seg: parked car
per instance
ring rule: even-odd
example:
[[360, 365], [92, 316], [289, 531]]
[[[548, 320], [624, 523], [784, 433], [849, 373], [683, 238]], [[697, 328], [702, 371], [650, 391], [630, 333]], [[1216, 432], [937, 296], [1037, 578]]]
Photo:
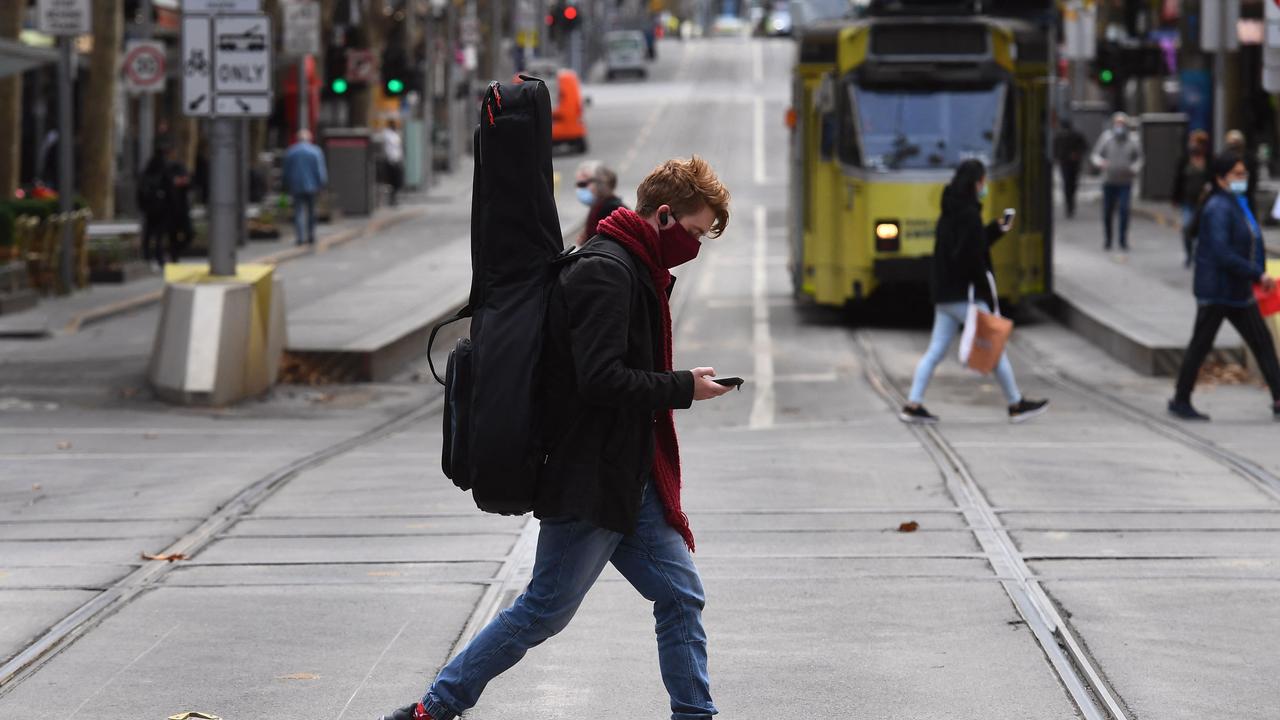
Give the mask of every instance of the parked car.
[[642, 78], [647, 77], [646, 56], [646, 40], [643, 32], [633, 31], [614, 31], [606, 33], [605, 40], [606, 79], [612, 80], [621, 75], [635, 75]]

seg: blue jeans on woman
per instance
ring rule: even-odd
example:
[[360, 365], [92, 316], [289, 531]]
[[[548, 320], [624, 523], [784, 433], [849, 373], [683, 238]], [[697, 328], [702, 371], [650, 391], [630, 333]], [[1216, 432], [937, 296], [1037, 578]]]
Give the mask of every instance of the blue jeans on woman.
[[[967, 314], [968, 302], [962, 301], [935, 304], [935, 315], [930, 344], [926, 352], [917, 365], [908, 399], [909, 403], [922, 403], [925, 392], [934, 372], [963, 326]], [[1002, 354], [995, 370], [995, 375], [1008, 404], [1014, 405], [1023, 399], [1019, 390], [1006, 352]], [[985, 311], [989, 311], [989, 305], [984, 301], [978, 301], [978, 305]]]
[[670, 698], [673, 720], [703, 720], [718, 713], [710, 697], [707, 663], [707, 643], [701, 617], [705, 599], [700, 577], [681, 535], [665, 521], [663, 506], [652, 481], [645, 485], [636, 533], [627, 536], [571, 519], [542, 519], [531, 582], [511, 607], [503, 611], [442, 669], [422, 703], [434, 720], [451, 720], [475, 705], [489, 681], [516, 664], [529, 650], [565, 628], [607, 563], [611, 563], [645, 598], [653, 602], [661, 676]]

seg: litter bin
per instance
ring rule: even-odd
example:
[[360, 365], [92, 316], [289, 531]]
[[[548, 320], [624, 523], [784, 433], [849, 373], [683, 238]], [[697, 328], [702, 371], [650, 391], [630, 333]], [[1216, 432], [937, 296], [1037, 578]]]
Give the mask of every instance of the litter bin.
[[1079, 101], [1071, 103], [1071, 118], [1075, 129], [1084, 135], [1091, 150], [1095, 145], [1103, 131], [1110, 128], [1112, 111], [1107, 103], [1099, 101]]
[[328, 129], [324, 135], [324, 147], [329, 178], [329, 192], [333, 206], [344, 215], [357, 216], [368, 216], [375, 210], [377, 201], [377, 156], [379, 149], [371, 131], [364, 128]]
[[1172, 196], [1172, 179], [1177, 175], [1178, 165], [1184, 154], [1183, 148], [1188, 120], [1184, 113], [1148, 113], [1140, 116], [1140, 136], [1144, 155], [1140, 191], [1142, 198], [1148, 200], [1169, 200]]

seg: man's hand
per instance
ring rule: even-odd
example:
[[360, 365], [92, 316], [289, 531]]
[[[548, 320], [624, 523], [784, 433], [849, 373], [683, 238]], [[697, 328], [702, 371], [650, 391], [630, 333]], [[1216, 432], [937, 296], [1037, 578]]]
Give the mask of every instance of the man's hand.
[[692, 370], [694, 381], [694, 400], [697, 401], [715, 398], [723, 395], [731, 391], [731, 387], [721, 385], [714, 382], [715, 370], [709, 367], [699, 367]]
[[[1275, 290], [1277, 283], [1276, 279], [1268, 274], [1264, 273], [1260, 279], [1259, 282], [1264, 291], [1270, 293]], [[695, 399], [697, 398], [696, 383], [697, 381], [695, 377]]]

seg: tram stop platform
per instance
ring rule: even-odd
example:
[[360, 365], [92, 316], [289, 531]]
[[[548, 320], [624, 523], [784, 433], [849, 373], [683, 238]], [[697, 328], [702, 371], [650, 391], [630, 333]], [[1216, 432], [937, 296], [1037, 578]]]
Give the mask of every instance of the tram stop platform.
[[[1184, 266], [1182, 241], [1176, 225], [1156, 221], [1157, 216], [1151, 208], [1134, 206], [1129, 228], [1129, 252], [1104, 251], [1104, 233], [1097, 193], [1082, 187], [1075, 218], [1067, 219], [1060, 204], [1056, 209], [1054, 277], [1055, 296], [1048, 309], [1063, 323], [1139, 373], [1151, 376], [1171, 376], [1177, 373], [1185, 348], [1190, 339], [1197, 306], [1192, 291], [1193, 270]], [[1214, 347], [1221, 360], [1246, 363], [1244, 342], [1229, 324], [1224, 323]]]

